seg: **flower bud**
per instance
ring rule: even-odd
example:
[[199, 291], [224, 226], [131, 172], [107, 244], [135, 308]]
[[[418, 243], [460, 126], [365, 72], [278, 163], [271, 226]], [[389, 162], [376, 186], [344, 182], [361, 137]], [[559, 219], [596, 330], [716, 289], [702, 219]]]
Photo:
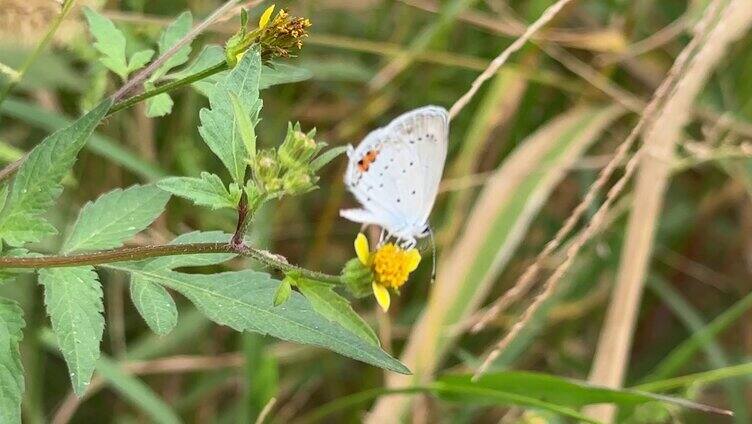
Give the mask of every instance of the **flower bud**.
[[287, 172], [283, 178], [283, 187], [286, 194], [293, 195], [305, 193], [313, 188], [315, 182], [311, 176], [305, 172], [294, 170]]
[[294, 125], [288, 124], [288, 130], [285, 139], [279, 149], [279, 157], [281, 165], [289, 169], [299, 168], [305, 166], [313, 157], [317, 150], [317, 144], [313, 138], [301, 131], [299, 123]]
[[343, 268], [341, 275], [347, 289], [355, 297], [360, 298], [368, 296], [372, 293], [372, 288], [373, 274], [370, 267], [363, 265], [357, 257], [348, 261]]

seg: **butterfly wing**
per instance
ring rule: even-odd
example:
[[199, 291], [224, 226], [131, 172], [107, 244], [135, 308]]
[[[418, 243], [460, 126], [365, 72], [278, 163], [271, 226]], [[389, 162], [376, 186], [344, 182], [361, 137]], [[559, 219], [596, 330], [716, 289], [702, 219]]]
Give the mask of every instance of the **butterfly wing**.
[[356, 222], [377, 224], [387, 229], [390, 233], [404, 236], [417, 237], [424, 227], [434, 203], [443, 170], [447, 149], [449, 117], [445, 109], [434, 106], [427, 106], [406, 113], [395, 119], [386, 127], [380, 128], [369, 133], [359, 146], [348, 153], [350, 159], [345, 176], [345, 184], [362, 205], [363, 209], [341, 211], [342, 216]]

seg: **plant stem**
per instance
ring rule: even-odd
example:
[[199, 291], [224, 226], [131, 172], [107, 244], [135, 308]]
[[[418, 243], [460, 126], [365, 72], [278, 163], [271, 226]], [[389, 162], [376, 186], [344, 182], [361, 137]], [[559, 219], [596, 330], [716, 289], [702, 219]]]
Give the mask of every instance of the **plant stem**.
[[238, 0], [229, 0], [196, 26], [158, 58], [128, 81], [117, 91], [112, 95], [112, 99], [116, 102], [122, 99], [128, 92], [137, 87], [142, 83], [156, 70], [170, 58], [176, 54], [181, 48], [189, 43], [209, 26], [220, 18], [234, 6], [238, 3]]
[[54, 35], [62, 22], [67, 17], [73, 6], [76, 0], [66, 0], [63, 4], [60, 12], [51, 23], [45, 35], [28, 58], [24, 62], [15, 74], [0, 92], [0, 105], [4, 101], [13, 89], [24, 77], [28, 70], [51, 41]]
[[156, 257], [195, 254], [222, 253], [230, 253], [250, 257], [268, 266], [284, 272], [290, 272], [294, 271], [307, 278], [332, 284], [343, 284], [339, 276], [313, 271], [290, 264], [283, 258], [262, 250], [246, 246], [235, 247], [227, 243], [189, 243], [191, 244], [159, 245], [120, 248], [89, 253], [69, 255], [56, 255], [33, 257], [0, 257], [0, 269], [6, 268], [32, 268], [37, 269], [42, 268], [71, 267], [87, 265], [98, 265], [109, 263], [141, 260]]
[[107, 116], [119, 111], [130, 107], [142, 101], [162, 93], [168, 92], [173, 90], [193, 83], [225, 70], [230, 69], [225, 61], [181, 79], [169, 82], [156, 87], [152, 89], [118, 102], [108, 111]]

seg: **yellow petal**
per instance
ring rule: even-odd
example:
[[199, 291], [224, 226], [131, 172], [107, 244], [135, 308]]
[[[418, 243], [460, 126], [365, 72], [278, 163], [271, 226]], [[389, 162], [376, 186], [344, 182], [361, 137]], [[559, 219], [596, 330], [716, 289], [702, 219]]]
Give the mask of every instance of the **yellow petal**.
[[370, 254], [368, 241], [366, 237], [363, 233], [359, 233], [356, 238], [354, 242], [354, 247], [358, 258], [363, 265], [368, 265], [369, 259]]
[[408, 272], [414, 271], [418, 266], [421, 260], [421, 255], [417, 249], [411, 249], [406, 252], [408, 261], [407, 266]]
[[388, 311], [390, 304], [390, 295], [388, 289], [374, 282], [373, 281], [372, 287], [375, 297], [378, 303], [384, 312]]
[[259, 20], [259, 29], [262, 29], [266, 27], [268, 23], [275, 8], [275, 5], [273, 4], [266, 9], [261, 16]]

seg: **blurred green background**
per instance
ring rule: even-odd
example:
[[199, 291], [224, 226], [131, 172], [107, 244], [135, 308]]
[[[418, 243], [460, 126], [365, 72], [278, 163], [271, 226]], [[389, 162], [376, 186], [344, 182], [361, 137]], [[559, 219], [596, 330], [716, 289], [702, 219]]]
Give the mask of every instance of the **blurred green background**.
[[[638, 118], [616, 100], [639, 105], [646, 103], [692, 35], [690, 31], [708, 2], [701, 0], [582, 0], [573, 2], [496, 74], [452, 123], [444, 182], [431, 220], [437, 232], [439, 282], [430, 286], [430, 256], [393, 301], [389, 315], [382, 314], [370, 297], [353, 304], [377, 330], [385, 349], [397, 357], [421, 336], [411, 331], [419, 319], [443, 321], [440, 348], [420, 359], [432, 372], [474, 370], [492, 345], [517, 319], [533, 294], [506, 311], [480, 334], [470, 334], [461, 324], [479, 308], [508, 290], [566, 219]], [[649, 405], [621, 418], [635, 422], [752, 422], [752, 365], [724, 369], [751, 361], [752, 201], [752, 35], [748, 34], [730, 48], [693, 105], [693, 119], [682, 134], [658, 226], [626, 376], [626, 386], [719, 369], [730, 375], [722, 380], [703, 375], [660, 390], [735, 411], [735, 419]], [[86, 398], [76, 399], [49, 329], [40, 289], [31, 274], [0, 288], [1, 295], [22, 301], [27, 322], [22, 350], [26, 379], [23, 422], [168, 422], [175, 415], [189, 422], [253, 422], [272, 397], [276, 399], [265, 422], [298, 422], [321, 415], [320, 422], [359, 422], [376, 403], [374, 390], [385, 386], [383, 371], [327, 352], [215, 326], [181, 298], [179, 325], [168, 337], [152, 335], [127, 297], [127, 283], [121, 275], [104, 273], [106, 327], [102, 359]], [[263, 90], [264, 110], [257, 131], [262, 147], [283, 138], [288, 121], [300, 121], [304, 129], [317, 128], [318, 139], [331, 145], [356, 144], [367, 132], [407, 110], [430, 103], [448, 107], [466, 91], [477, 74], [551, 4], [551, 0], [319, 0], [278, 1], [276, 5], [313, 21], [310, 36], [301, 52], [287, 62], [311, 71], [311, 79]], [[59, 229], [73, 221], [82, 204], [109, 190], [170, 175], [197, 175], [204, 169], [224, 176], [221, 164], [206, 147], [197, 133], [198, 110], [208, 102], [196, 89], [185, 88], [174, 93], [173, 113], [157, 120], [145, 117], [143, 105], [111, 116], [88, 143], [67, 183], [61, 203], [51, 214]], [[610, 213], [605, 228], [583, 249], [558, 290], [494, 365], [494, 370], [513, 368], [587, 380], [618, 267], [632, 197], [629, 188]], [[0, 106], [0, 161], [10, 163], [106, 93], [114, 92], [121, 82], [100, 66], [77, 7], [12, 96]], [[341, 183], [346, 159], [342, 156], [323, 169], [318, 191], [267, 205], [251, 227], [255, 243], [310, 268], [336, 274], [353, 254], [352, 242], [360, 227], [338, 217], [338, 209], [356, 204]], [[217, 0], [78, 1], [98, 9], [127, 33], [129, 49], [153, 47], [160, 30], [184, 9], [201, 19], [221, 4]], [[1, 0], [0, 5], [0, 63], [17, 67], [35, 46], [60, 6], [53, 0]], [[447, 422], [567, 422], [539, 410], [428, 400], [421, 401], [407, 421]], [[192, 229], [234, 231], [235, 214], [205, 210], [173, 197], [167, 213], [133, 243], [163, 243]], [[222, 44], [238, 27], [237, 13], [201, 35], [193, 45], [194, 56], [206, 43]], [[424, 312], [431, 292], [449, 296], [439, 318]], [[254, 21], [269, 1], [251, 8]], [[54, 251], [57, 241], [38, 246], [40, 251]], [[601, 81], [618, 91], [603, 93]], [[230, 267], [257, 266], [237, 260]]]

